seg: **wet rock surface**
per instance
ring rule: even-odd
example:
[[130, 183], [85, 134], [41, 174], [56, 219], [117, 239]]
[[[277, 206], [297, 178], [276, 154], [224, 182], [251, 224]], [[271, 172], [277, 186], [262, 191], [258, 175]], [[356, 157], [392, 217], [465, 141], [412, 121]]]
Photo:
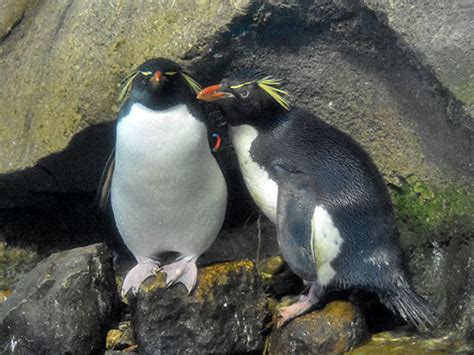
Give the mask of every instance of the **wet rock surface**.
[[0, 348], [2, 353], [34, 354], [47, 353], [94, 353], [103, 349], [108, 326], [114, 319], [118, 305], [111, 254], [107, 247], [101, 243], [54, 254], [40, 263], [20, 280], [14, 292], [0, 307]]
[[460, 338], [454, 334], [450, 333], [442, 335], [434, 335], [421, 337], [414, 334], [399, 332], [384, 332], [373, 335], [369, 341], [347, 354], [360, 355], [376, 355], [383, 354], [396, 355], [415, 354], [419, 355], [440, 354], [471, 354], [473, 350], [472, 344], [467, 343], [464, 339]]
[[324, 354], [328, 353], [335, 354], [341, 354], [346, 352], [363, 342], [367, 337], [368, 333], [364, 318], [360, 311], [349, 302], [336, 301], [328, 304], [322, 309], [310, 313], [293, 320], [281, 329], [274, 330], [268, 339], [266, 346], [269, 354]]
[[118, 328], [109, 330], [107, 334], [106, 343], [106, 349], [110, 351], [122, 351], [120, 350], [129, 351], [134, 351], [137, 347], [134, 332], [130, 321], [126, 321], [119, 324]]
[[155, 278], [144, 283], [141, 288], [136, 299], [132, 301], [132, 317], [140, 353], [241, 353], [255, 351], [263, 348], [263, 338], [261, 334], [267, 312], [266, 299], [254, 264], [249, 261], [237, 261], [212, 265], [199, 270], [198, 286], [189, 296], [183, 285], [176, 285], [166, 290], [164, 274], [160, 274]]

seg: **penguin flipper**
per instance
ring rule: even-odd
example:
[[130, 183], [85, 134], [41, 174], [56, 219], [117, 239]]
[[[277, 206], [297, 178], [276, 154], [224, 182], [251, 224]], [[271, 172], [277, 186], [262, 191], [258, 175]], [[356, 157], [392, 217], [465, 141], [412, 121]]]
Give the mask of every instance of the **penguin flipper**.
[[115, 147], [111, 153], [107, 161], [102, 174], [99, 185], [97, 197], [98, 203], [98, 212], [104, 212], [107, 206], [110, 193], [111, 186], [114, 168], [115, 166]]
[[292, 172], [284, 165], [280, 163], [276, 163], [271, 166], [278, 180], [279, 188], [277, 206], [277, 229], [278, 239], [283, 256], [293, 271], [299, 276], [307, 281], [313, 281], [317, 279], [317, 270], [316, 261], [312, 249], [312, 220], [314, 209], [314, 193], [309, 175], [299, 172]]

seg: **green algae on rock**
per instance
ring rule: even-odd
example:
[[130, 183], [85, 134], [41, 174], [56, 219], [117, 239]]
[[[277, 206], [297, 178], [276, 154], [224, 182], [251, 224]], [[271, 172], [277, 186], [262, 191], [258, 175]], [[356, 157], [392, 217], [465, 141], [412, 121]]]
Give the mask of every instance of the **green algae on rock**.
[[373, 335], [369, 341], [361, 346], [347, 353], [353, 355], [377, 355], [381, 354], [394, 355], [403, 355], [407, 354], [428, 355], [434, 354], [438, 355], [458, 353], [468, 353], [472, 351], [472, 347], [463, 340], [451, 334], [447, 334], [443, 336], [428, 338], [424, 338], [414, 335], [399, 333], [384, 332]]
[[414, 174], [401, 181], [400, 186], [392, 191], [392, 198], [398, 217], [412, 228], [415, 232], [422, 233], [430, 233], [437, 232], [449, 233], [449, 229], [454, 226], [458, 226], [456, 233], [459, 233], [459, 227], [464, 227], [465, 230], [472, 231], [474, 226], [474, 194], [465, 188], [451, 183], [443, 186], [430, 186], [416, 177]]
[[259, 275], [263, 278], [261, 279], [267, 279], [283, 271], [284, 267], [285, 267], [286, 263], [282, 256], [280, 255], [275, 255], [277, 256], [270, 257], [263, 260], [259, 263], [258, 268]]
[[136, 343], [130, 321], [124, 321], [119, 324], [118, 329], [110, 329], [107, 333], [105, 348], [108, 350], [119, 350], [130, 351], [136, 347]]

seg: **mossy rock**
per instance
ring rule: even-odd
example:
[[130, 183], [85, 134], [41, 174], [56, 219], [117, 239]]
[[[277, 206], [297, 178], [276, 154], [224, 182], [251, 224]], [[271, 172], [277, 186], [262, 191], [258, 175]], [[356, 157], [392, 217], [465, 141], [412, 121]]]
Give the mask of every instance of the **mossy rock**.
[[249, 352], [261, 349], [263, 345], [263, 339], [261, 332], [267, 312], [267, 302], [254, 262], [242, 260], [238, 261], [218, 263], [199, 269], [197, 287], [189, 294], [184, 286], [179, 284], [166, 288], [165, 277], [161, 272], [155, 277], [143, 283], [136, 298], [130, 300], [132, 311], [132, 321], [140, 351], [147, 353], [159, 352], [166, 353], [210, 353]]
[[395, 355], [415, 354], [420, 355], [429, 355], [433, 354], [440, 355], [458, 353], [470, 353], [473, 347], [464, 340], [458, 338], [452, 334], [446, 334], [442, 336], [432, 337], [423, 337], [402, 333], [398, 334], [389, 332], [385, 332], [373, 335], [367, 343], [349, 352], [348, 354], [355, 355], [376, 355], [380, 354]]
[[348, 351], [365, 340], [367, 336], [367, 330], [364, 318], [358, 309], [349, 302], [336, 301], [328, 304], [322, 309], [310, 313], [297, 318], [293, 320], [283, 328], [274, 330], [267, 340], [266, 348], [269, 354], [273, 355], [282, 354], [321, 354], [326, 353], [337, 354], [341, 354]]

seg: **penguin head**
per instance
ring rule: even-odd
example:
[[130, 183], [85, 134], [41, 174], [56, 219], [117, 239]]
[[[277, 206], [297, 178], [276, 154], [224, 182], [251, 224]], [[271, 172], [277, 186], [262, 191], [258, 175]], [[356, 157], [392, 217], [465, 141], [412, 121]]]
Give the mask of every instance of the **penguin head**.
[[224, 114], [224, 120], [232, 126], [247, 124], [257, 127], [271, 124], [275, 117], [285, 112], [289, 109], [289, 104], [282, 95], [287, 95], [287, 92], [279, 88], [281, 82], [269, 76], [263, 78], [251, 80], [243, 78], [232, 78], [224, 79], [221, 83], [209, 86], [205, 88], [197, 94], [197, 99], [209, 102], [215, 102], [222, 110]]
[[143, 63], [123, 80], [123, 85], [119, 99], [121, 100], [127, 93], [130, 89], [130, 101], [140, 103], [152, 109], [167, 108], [177, 104], [194, 100], [194, 94], [200, 90], [199, 85], [178, 64], [171, 60], [163, 58], [154, 58]]

